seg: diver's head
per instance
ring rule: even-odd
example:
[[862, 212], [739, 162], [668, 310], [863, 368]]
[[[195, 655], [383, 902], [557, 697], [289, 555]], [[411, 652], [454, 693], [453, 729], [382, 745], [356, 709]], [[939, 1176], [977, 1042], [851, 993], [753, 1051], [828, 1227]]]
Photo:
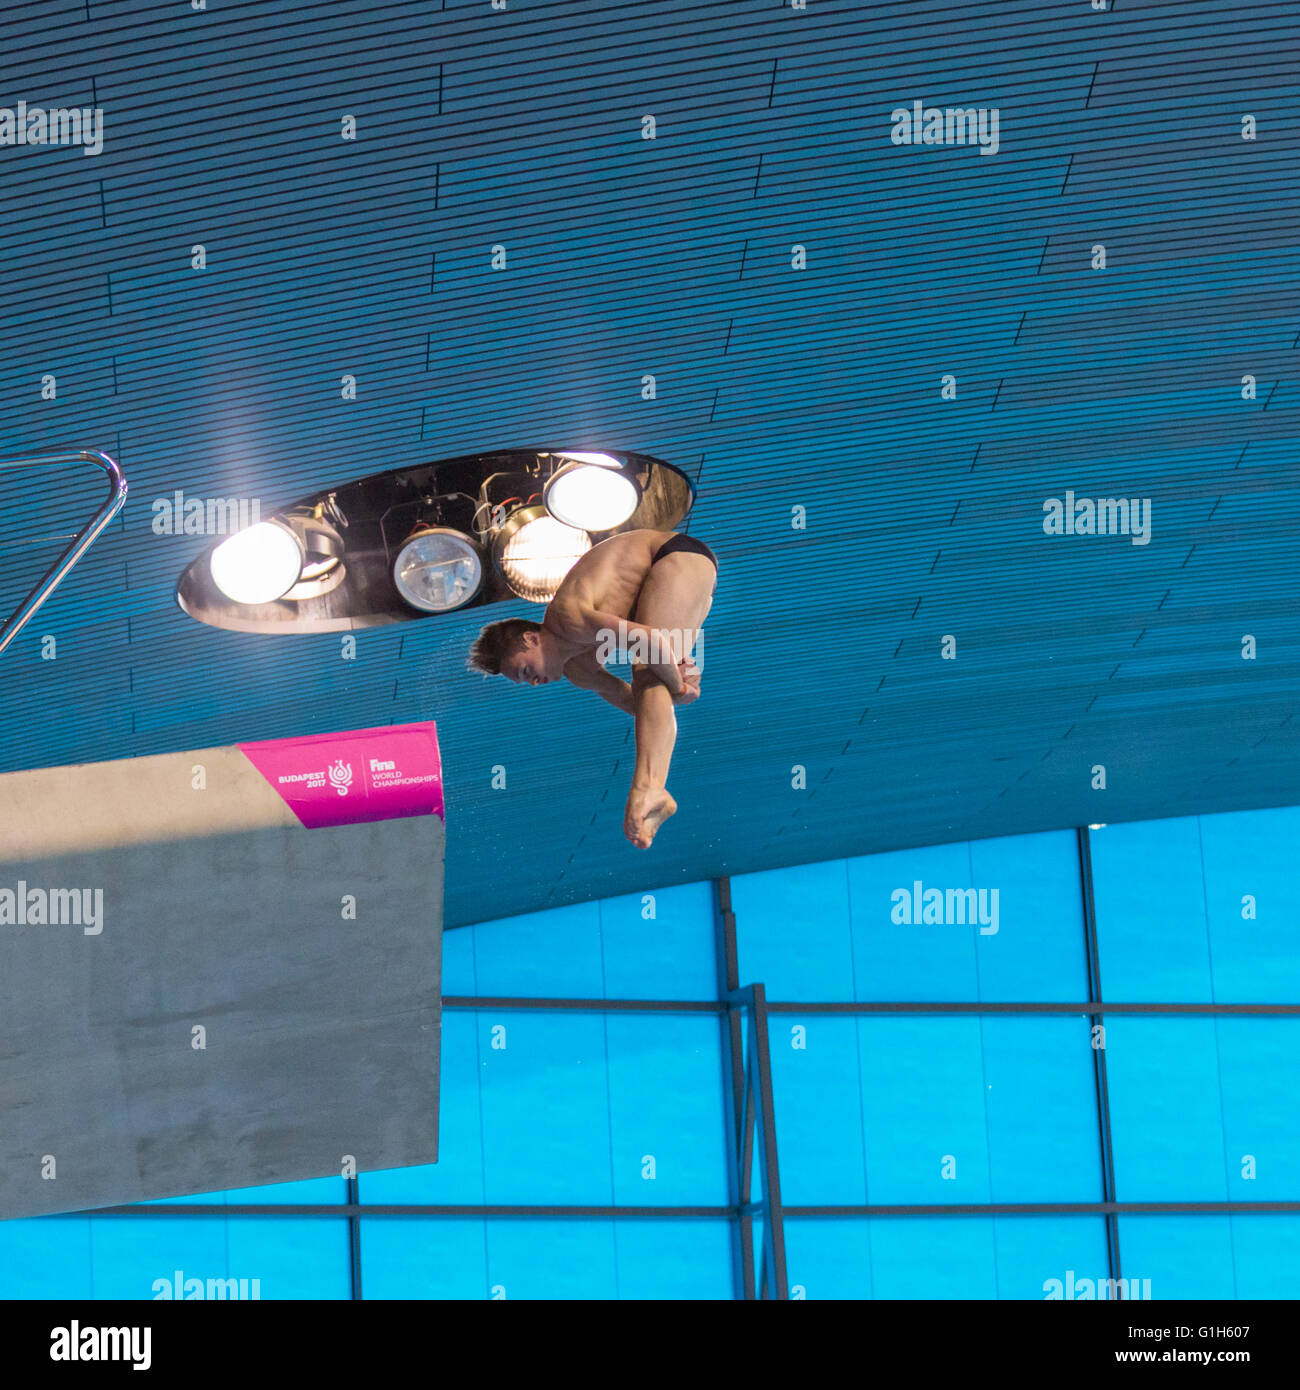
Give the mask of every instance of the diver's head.
[[550, 635], [544, 631], [539, 623], [514, 617], [484, 626], [471, 648], [468, 666], [489, 675], [501, 674], [517, 684], [540, 685], [556, 679], [562, 674], [563, 662], [558, 660]]

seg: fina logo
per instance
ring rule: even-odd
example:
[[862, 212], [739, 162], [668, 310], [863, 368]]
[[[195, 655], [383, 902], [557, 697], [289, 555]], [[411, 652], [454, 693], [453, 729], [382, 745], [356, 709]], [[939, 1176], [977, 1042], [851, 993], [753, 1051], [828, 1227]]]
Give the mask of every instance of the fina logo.
[[327, 770], [330, 782], [335, 788], [340, 796], [346, 796], [353, 779], [351, 765], [345, 763], [340, 759]]

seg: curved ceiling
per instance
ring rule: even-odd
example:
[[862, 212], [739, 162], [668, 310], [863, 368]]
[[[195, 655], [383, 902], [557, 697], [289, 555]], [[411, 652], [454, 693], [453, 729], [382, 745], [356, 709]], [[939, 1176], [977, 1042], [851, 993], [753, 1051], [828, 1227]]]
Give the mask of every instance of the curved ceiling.
[[[1300, 13], [1293, 4], [1158, 0], [878, 3], [552, 3], [288, 4], [64, 2], [3, 12], [6, 80], [0, 104], [102, 109], [103, 149], [0, 146], [0, 457], [98, 447], [120, 459], [132, 487], [125, 510], [0, 661], [0, 770], [34, 767], [435, 718], [448, 774], [448, 925], [765, 866], [1028, 830], [1300, 801], [1300, 618], [1297, 607], [1300, 78]], [[704, 699], [683, 713], [672, 785], [682, 809], [648, 854], [624, 843], [619, 824], [633, 752], [631, 721], [571, 688], [522, 691], [463, 669], [479, 612], [359, 633], [353, 661], [333, 634], [272, 640], [200, 626], [174, 604], [175, 580], [211, 538], [154, 534], [152, 502], [174, 495], [258, 497], [265, 510], [368, 471], [539, 440], [649, 452], [683, 468], [699, 488], [689, 528], [721, 556], [721, 578], [705, 641]], [[98, 479], [0, 474], [0, 605], [9, 612], [96, 504]], [[998, 109], [998, 147], [895, 144], [890, 113], [912, 105]], [[1044, 504], [1068, 493], [1150, 506], [1150, 537], [1044, 534]]]

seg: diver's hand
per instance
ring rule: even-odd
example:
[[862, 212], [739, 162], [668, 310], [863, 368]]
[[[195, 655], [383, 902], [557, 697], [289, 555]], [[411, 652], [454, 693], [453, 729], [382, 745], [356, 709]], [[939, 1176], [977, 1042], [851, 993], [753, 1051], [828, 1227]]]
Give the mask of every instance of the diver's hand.
[[690, 704], [699, 698], [701, 693], [700, 674], [693, 661], [688, 658], [677, 667], [682, 680], [682, 690], [674, 696], [672, 701], [675, 706]]

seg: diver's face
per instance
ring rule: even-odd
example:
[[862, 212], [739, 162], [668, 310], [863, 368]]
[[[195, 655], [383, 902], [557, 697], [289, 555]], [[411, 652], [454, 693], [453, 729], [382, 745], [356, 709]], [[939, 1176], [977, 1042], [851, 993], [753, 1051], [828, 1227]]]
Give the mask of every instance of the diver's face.
[[525, 646], [502, 662], [502, 673], [517, 684], [535, 686], [547, 684], [551, 678], [547, 673], [540, 641], [535, 633], [527, 633], [524, 638]]

